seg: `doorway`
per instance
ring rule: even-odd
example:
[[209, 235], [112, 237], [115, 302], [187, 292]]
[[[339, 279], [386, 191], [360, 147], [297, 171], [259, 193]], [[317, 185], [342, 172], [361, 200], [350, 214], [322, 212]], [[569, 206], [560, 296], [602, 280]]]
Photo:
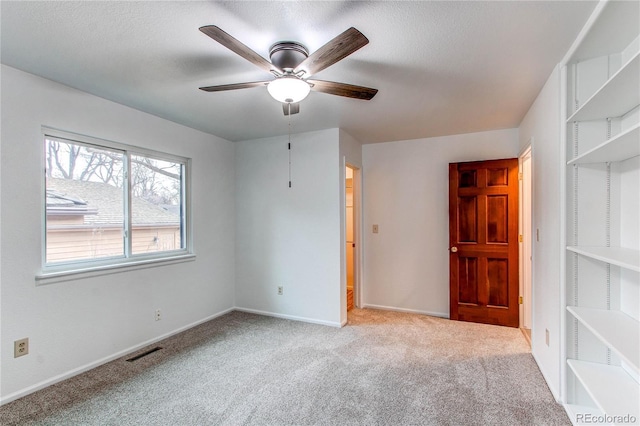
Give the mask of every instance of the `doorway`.
[[518, 158], [483, 161], [463, 163], [453, 163], [449, 165], [450, 303], [450, 319], [515, 327], [519, 327], [519, 296], [518, 191]]
[[520, 294], [521, 298], [520, 311], [520, 327], [530, 344], [531, 342], [532, 316], [532, 218], [532, 160], [531, 143], [519, 157], [520, 182], [520, 249]]
[[357, 249], [356, 245], [357, 237], [356, 204], [357, 196], [356, 198], [357, 183], [356, 179], [357, 169], [346, 164], [345, 169], [345, 224], [346, 228], [345, 237], [346, 269], [346, 288], [347, 312], [356, 307], [357, 293]]

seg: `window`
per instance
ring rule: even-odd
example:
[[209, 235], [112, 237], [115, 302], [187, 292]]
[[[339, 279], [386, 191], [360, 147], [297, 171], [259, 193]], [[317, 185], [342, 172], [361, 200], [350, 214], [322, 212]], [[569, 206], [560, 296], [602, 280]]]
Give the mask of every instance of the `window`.
[[186, 199], [188, 159], [149, 151], [133, 147], [81, 137], [63, 137], [45, 134], [44, 140], [45, 158], [45, 270], [62, 270], [85, 269], [97, 266], [126, 264], [136, 260], [168, 258], [187, 253], [187, 206]]

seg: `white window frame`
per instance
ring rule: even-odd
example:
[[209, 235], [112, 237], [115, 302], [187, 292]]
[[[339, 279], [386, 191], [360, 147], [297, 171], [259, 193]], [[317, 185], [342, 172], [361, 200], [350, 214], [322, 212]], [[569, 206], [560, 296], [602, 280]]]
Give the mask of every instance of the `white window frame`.
[[[47, 263], [47, 249], [46, 172], [41, 175], [42, 188], [40, 193], [42, 226], [42, 244], [41, 271], [36, 276], [36, 283], [43, 284], [117, 272], [195, 260], [193, 249], [191, 206], [191, 159], [184, 157], [139, 147], [78, 134], [43, 126], [41, 137], [42, 144], [48, 138], [81, 145], [122, 152], [123, 156], [125, 179], [123, 187], [124, 210], [123, 215], [124, 227], [123, 256], [107, 257], [96, 259], [85, 259], [61, 262]], [[131, 155], [138, 155], [182, 164], [182, 194], [181, 241], [184, 248], [168, 251], [136, 254], [132, 254], [131, 196], [131, 183], [129, 177]], [[41, 163], [46, 171], [46, 155], [43, 150], [43, 157]]]

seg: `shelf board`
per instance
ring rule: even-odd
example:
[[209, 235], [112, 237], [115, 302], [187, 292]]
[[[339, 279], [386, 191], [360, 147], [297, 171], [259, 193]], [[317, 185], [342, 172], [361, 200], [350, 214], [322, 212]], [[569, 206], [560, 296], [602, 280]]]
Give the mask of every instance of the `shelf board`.
[[637, 372], [640, 371], [640, 322], [627, 315], [620, 311], [587, 308], [572, 306], [568, 306], [567, 310], [590, 331], [599, 339], [604, 343], [625, 362], [632, 366]]
[[636, 55], [632, 58], [580, 107], [572, 116], [567, 119], [567, 122], [582, 121], [622, 116], [640, 104], [640, 91], [636, 89], [640, 86], [640, 53], [636, 53]]
[[580, 43], [579, 47], [574, 51], [568, 62], [575, 63], [602, 56], [609, 55], [613, 52], [620, 52], [628, 46], [631, 41], [637, 37], [638, 26], [637, 21], [640, 11], [639, 2], [632, 2], [610, 1], [605, 6], [597, 18], [594, 24]]
[[631, 249], [616, 247], [600, 247], [568, 246], [567, 250], [581, 255], [628, 269], [635, 271], [640, 272], [640, 251]]
[[635, 380], [620, 367], [570, 359], [566, 362], [577, 378], [582, 384], [599, 409], [609, 416], [618, 416], [631, 415], [638, 418], [639, 414], [640, 386]]
[[569, 161], [567, 165], [578, 164], [609, 162], [622, 161], [640, 155], [640, 123], [627, 130], [604, 142], [592, 149]]

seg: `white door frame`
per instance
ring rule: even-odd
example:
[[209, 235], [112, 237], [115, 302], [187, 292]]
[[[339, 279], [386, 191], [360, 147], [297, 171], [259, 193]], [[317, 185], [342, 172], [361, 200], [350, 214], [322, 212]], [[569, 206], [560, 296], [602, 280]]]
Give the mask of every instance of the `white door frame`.
[[356, 245], [354, 255], [354, 306], [357, 308], [361, 308], [363, 303], [362, 301], [363, 297], [362, 264], [362, 259], [363, 251], [361, 225], [362, 227], [362, 168], [351, 166], [353, 170], [354, 174], [353, 182], [354, 198], [354, 241]]
[[522, 237], [522, 241], [519, 244], [519, 266], [520, 296], [523, 302], [519, 305], [520, 319], [520, 328], [532, 329], [532, 308], [533, 304], [532, 297], [532, 257], [533, 225], [532, 216], [533, 212], [532, 201], [532, 150], [533, 138], [531, 138], [519, 156], [519, 171], [521, 178], [519, 182], [520, 191], [519, 202], [519, 233]]
[[[353, 179], [352, 183], [353, 189], [353, 233], [354, 231], [353, 240], [355, 247], [353, 258], [353, 270], [354, 278], [353, 282], [354, 300], [354, 307], [360, 308], [362, 306], [361, 271], [362, 242], [361, 235], [361, 195], [361, 168], [360, 168], [345, 161], [345, 180], [342, 184], [346, 184], [346, 166], [353, 170]], [[346, 202], [345, 205], [345, 241], [342, 243], [346, 245]], [[345, 264], [345, 283], [347, 269]], [[345, 254], [345, 263], [346, 261], [346, 252]]]

